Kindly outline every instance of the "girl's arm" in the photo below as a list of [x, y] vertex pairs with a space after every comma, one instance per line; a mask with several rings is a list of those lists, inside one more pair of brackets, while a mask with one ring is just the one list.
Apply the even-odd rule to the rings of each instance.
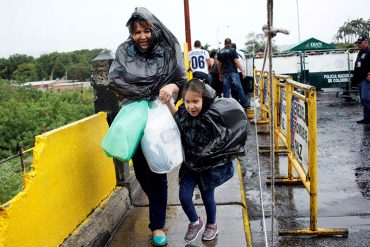
[[177, 110], [176, 105], [175, 107], [174, 100], [172, 99], [166, 104], [170, 111], [173, 116], [176, 114]]

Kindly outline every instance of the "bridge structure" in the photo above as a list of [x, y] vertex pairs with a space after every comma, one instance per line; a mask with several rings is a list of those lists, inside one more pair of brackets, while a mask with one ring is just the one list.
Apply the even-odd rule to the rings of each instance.
[[[102, 140], [119, 108], [117, 98], [107, 87], [107, 76], [109, 67], [114, 57], [109, 51], [103, 51], [93, 62], [93, 86], [96, 93], [95, 104], [97, 114], [35, 137], [32, 170], [24, 173], [24, 190], [0, 207], [0, 247], [29, 246], [151, 246], [151, 233], [147, 227], [148, 202], [135, 178], [130, 162], [125, 163], [106, 157], [100, 146]], [[219, 236], [209, 243], [198, 240], [187, 246], [260, 246], [268, 244], [261, 236], [264, 229], [261, 229], [260, 205], [257, 201], [256, 192], [260, 189], [264, 190], [261, 194], [268, 195], [267, 187], [259, 188], [255, 181], [259, 178], [267, 182], [269, 161], [263, 160], [263, 167], [267, 169], [261, 176], [256, 173], [256, 160], [251, 152], [256, 146], [256, 138], [252, 137], [254, 127], [250, 126], [247, 144], [247, 155], [244, 160], [234, 161], [235, 173], [233, 179], [216, 189], [216, 197], [218, 213]], [[360, 190], [364, 199], [353, 189], [346, 198], [355, 201], [358, 208], [351, 208], [344, 198], [333, 198], [341, 202], [347, 210], [333, 206], [337, 202], [324, 197], [324, 202], [334, 208], [344, 211], [346, 215], [337, 216], [328, 207], [316, 202], [321, 186], [313, 188], [303, 183], [304, 188], [310, 187], [308, 203], [302, 202], [302, 197], [293, 198], [297, 188], [278, 189], [278, 204], [280, 208], [276, 217], [280, 228], [295, 226], [308, 227], [305, 232], [317, 234], [318, 211], [324, 211], [324, 218], [331, 223], [322, 225], [349, 227], [357, 230], [358, 234], [342, 229], [338, 234], [348, 238], [333, 238], [329, 237], [319, 240], [307, 237], [305, 241], [275, 237], [275, 243], [279, 243], [283, 246], [316, 246], [323, 243], [327, 246], [334, 241], [339, 246], [346, 244], [356, 246], [370, 239], [366, 234], [369, 224], [363, 217], [370, 215], [366, 194], [366, 186]], [[173, 171], [169, 176], [169, 198], [166, 229], [169, 239], [169, 246], [183, 246], [187, 244], [183, 239], [188, 223], [179, 203], [178, 194], [177, 171]], [[323, 193], [332, 195], [341, 190], [340, 183], [333, 183], [337, 186], [329, 186], [325, 181], [335, 181], [335, 168], [330, 167], [330, 173], [318, 167], [318, 171], [325, 174]], [[368, 179], [365, 173], [367, 164], [365, 161], [356, 174], [363, 174], [359, 183], [363, 185]], [[350, 163], [343, 150], [339, 152], [340, 159], [331, 158], [338, 163], [345, 161], [344, 165]], [[284, 116], [280, 114], [278, 132], [288, 128]], [[194, 199], [201, 215], [205, 215], [198, 192]], [[275, 100], [284, 100], [284, 104], [274, 103], [283, 109], [291, 101], [279, 96]], [[292, 168], [276, 165], [289, 174], [287, 178], [293, 178]], [[364, 127], [362, 140], [367, 146], [369, 130]], [[314, 173], [311, 171], [302, 177], [306, 182], [311, 180]], [[247, 172], [245, 176], [241, 173], [241, 163], [247, 164]], [[269, 236], [279, 233], [272, 227], [268, 230]], [[333, 222], [337, 218], [347, 220], [348, 224]], [[297, 149], [288, 144], [286, 148], [291, 149], [297, 155]], [[290, 216], [289, 209], [293, 209], [298, 215]], [[261, 115], [269, 123], [271, 115]], [[348, 181], [348, 176], [342, 176], [341, 182]], [[344, 118], [351, 109], [344, 108]], [[334, 154], [338, 152], [330, 148], [329, 153]], [[281, 157], [281, 162], [288, 162], [287, 158]], [[326, 150], [319, 142], [320, 150]], [[361, 160], [370, 160], [367, 155]], [[326, 108], [320, 108], [326, 115]], [[262, 199], [269, 202], [273, 199]], [[276, 85], [283, 86], [280, 81]], [[353, 212], [361, 212], [358, 216]], [[320, 128], [326, 128], [319, 123]], [[289, 200], [283, 202], [284, 197]], [[354, 187], [349, 183], [349, 188]]]

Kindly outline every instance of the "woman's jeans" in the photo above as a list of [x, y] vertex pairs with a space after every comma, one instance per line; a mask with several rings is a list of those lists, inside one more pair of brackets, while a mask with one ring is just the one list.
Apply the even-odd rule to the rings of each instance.
[[133, 158], [133, 165], [136, 177], [147, 196], [149, 201], [149, 228], [153, 231], [159, 229], [163, 229], [164, 225], [165, 225], [166, 211], [168, 193], [167, 178], [167, 174], [158, 174], [151, 171], [143, 154], [140, 145], [139, 145]]
[[[196, 212], [194, 203], [193, 202], [193, 196], [194, 190], [197, 184], [199, 184], [199, 176], [195, 175], [190, 172], [185, 172], [184, 176], [180, 179], [179, 196], [182, 207], [190, 222], [194, 222], [198, 220], [198, 216]], [[199, 187], [201, 194], [202, 199], [205, 207], [207, 218], [207, 224], [214, 224], [216, 220], [216, 203], [214, 198], [214, 194], [215, 190], [214, 188], [207, 190], [203, 190]]]

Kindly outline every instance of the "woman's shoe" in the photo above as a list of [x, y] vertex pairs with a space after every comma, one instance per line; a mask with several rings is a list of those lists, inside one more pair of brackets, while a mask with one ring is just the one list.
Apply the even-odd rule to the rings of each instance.
[[153, 235], [152, 240], [154, 246], [163, 246], [167, 245], [167, 239], [166, 235]]

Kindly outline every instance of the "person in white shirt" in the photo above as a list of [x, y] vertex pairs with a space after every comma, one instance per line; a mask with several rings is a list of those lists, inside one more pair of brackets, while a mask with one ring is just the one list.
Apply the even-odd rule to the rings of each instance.
[[207, 50], [202, 49], [201, 41], [197, 40], [194, 43], [194, 49], [189, 52], [188, 54], [190, 66], [193, 76], [193, 78], [202, 79], [205, 83], [210, 84], [211, 79], [209, 73], [209, 72], [211, 68], [211, 63], [209, 54]]

